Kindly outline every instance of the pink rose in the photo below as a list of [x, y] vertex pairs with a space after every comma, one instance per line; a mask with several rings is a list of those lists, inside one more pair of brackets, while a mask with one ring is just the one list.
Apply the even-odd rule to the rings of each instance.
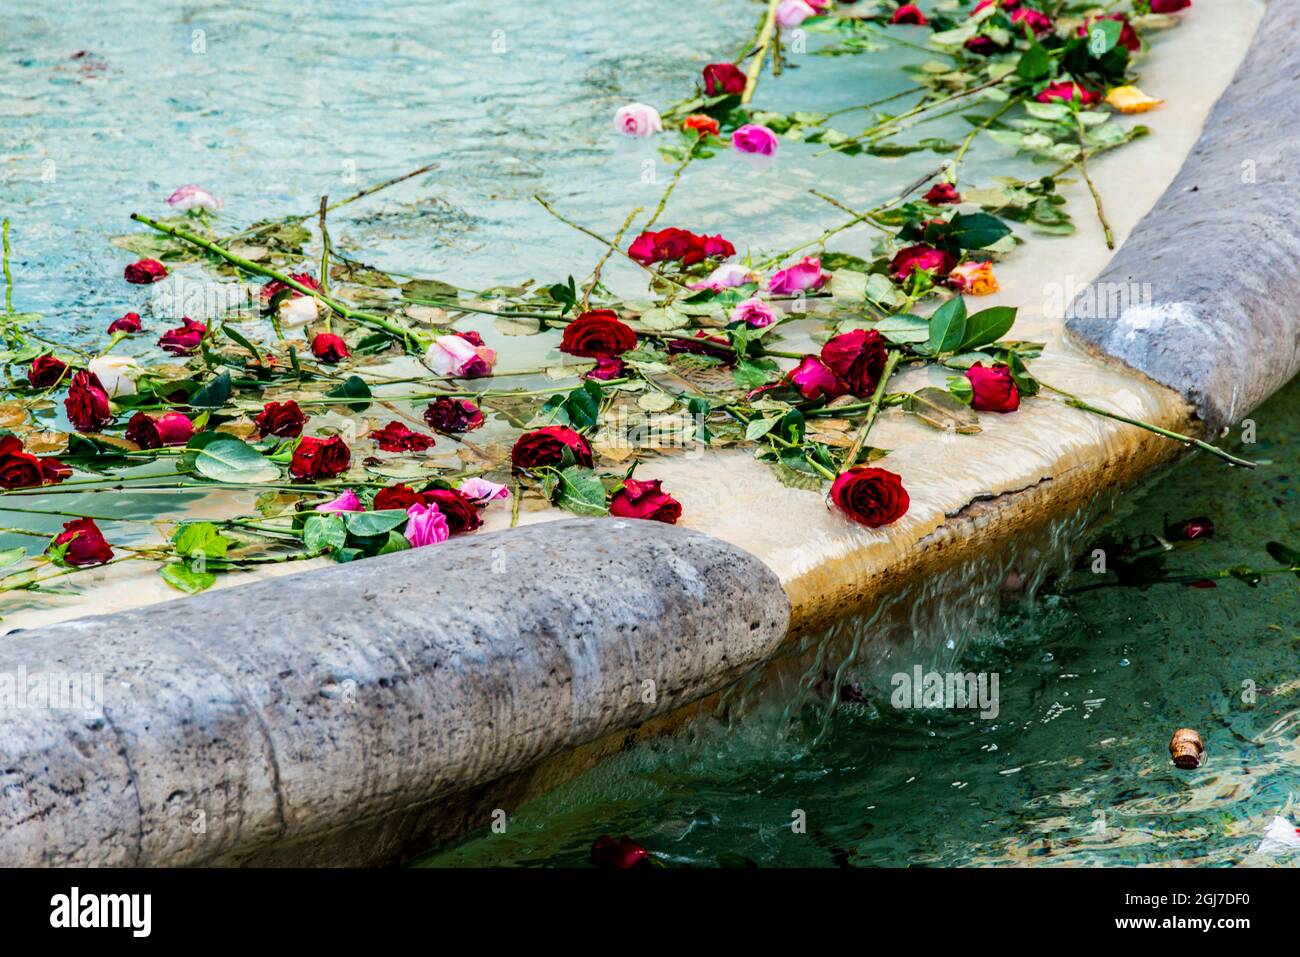
[[450, 529], [446, 518], [435, 504], [417, 504], [410, 505], [407, 510], [408, 518], [403, 534], [413, 547], [422, 547], [446, 541], [450, 536]]
[[817, 356], [807, 354], [790, 374], [790, 381], [798, 390], [805, 400], [814, 400], [824, 395], [831, 399], [845, 393], [846, 389], [832, 370]]
[[223, 204], [222, 200], [203, 188], [193, 184], [188, 184], [177, 189], [166, 199], [167, 203], [181, 213], [196, 208], [202, 208], [215, 211], [221, 208]]
[[707, 278], [704, 282], [692, 284], [691, 289], [703, 289], [707, 288], [717, 292], [727, 288], [731, 288], [755, 281], [757, 277], [744, 265], [733, 263], [719, 265]]
[[761, 299], [754, 297], [745, 300], [737, 304], [731, 313], [730, 318], [732, 322], [743, 322], [755, 328], [762, 328], [770, 325], [776, 321], [776, 315], [773, 309]]
[[353, 489], [347, 489], [336, 498], [315, 507], [316, 512], [358, 512], [365, 511]]
[[465, 378], [489, 376], [497, 358], [496, 353], [486, 346], [478, 345], [463, 335], [451, 334], [437, 338], [430, 346], [426, 354], [425, 361], [438, 375]]
[[1071, 81], [1059, 81], [1050, 84], [1043, 90], [1036, 95], [1035, 99], [1039, 102], [1049, 103], [1055, 101], [1069, 103], [1073, 101], [1077, 95], [1079, 102], [1085, 106], [1092, 105], [1100, 101], [1102, 95], [1097, 91], [1089, 90]]
[[774, 273], [768, 281], [768, 290], [775, 295], [789, 295], [804, 291], [817, 289], [829, 278], [829, 274], [822, 270], [820, 259], [815, 257], [804, 257], [799, 263]]
[[459, 487], [459, 491], [474, 504], [484, 506], [494, 501], [503, 501], [509, 499], [510, 493], [507, 487], [478, 477], [473, 477], [463, 481]]
[[797, 27], [806, 19], [817, 14], [819, 10], [805, 0], [782, 0], [775, 11], [775, 20], [778, 26], [784, 28]]
[[640, 138], [648, 137], [663, 130], [660, 114], [654, 107], [639, 103], [631, 103], [620, 108], [616, 113], [614, 120], [615, 128], [624, 136]]
[[770, 129], [764, 126], [756, 124], [744, 124], [735, 130], [732, 135], [731, 144], [733, 149], [741, 153], [768, 156], [775, 154], [779, 145], [779, 141], [775, 133]]

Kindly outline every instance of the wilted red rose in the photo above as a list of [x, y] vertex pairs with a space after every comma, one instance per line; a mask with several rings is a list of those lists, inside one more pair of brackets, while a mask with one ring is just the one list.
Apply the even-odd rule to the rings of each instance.
[[514, 469], [519, 470], [558, 466], [563, 463], [566, 449], [570, 452], [576, 464], [586, 467], [593, 466], [593, 457], [590, 447], [585, 438], [574, 430], [561, 426], [547, 426], [522, 434], [512, 448], [511, 458]]
[[72, 475], [72, 468], [55, 457], [46, 455], [39, 458], [42, 474], [43, 482], [49, 484], [58, 484]]
[[136, 313], [132, 312], [128, 312], [121, 317], [115, 320], [109, 325], [107, 330], [109, 334], [122, 333], [130, 334], [140, 332], [142, 327], [140, 316]]
[[480, 408], [469, 400], [446, 397], [439, 397], [428, 405], [423, 416], [426, 422], [433, 429], [444, 434], [462, 434], [479, 428], [485, 423], [485, 418]]
[[734, 246], [721, 236], [705, 237], [672, 226], [656, 232], [643, 232], [631, 244], [628, 251], [629, 256], [644, 265], [662, 262], [680, 262], [682, 266], [688, 267], [709, 258], [726, 258], [735, 254]]
[[605, 381], [622, 377], [625, 371], [626, 365], [622, 359], [605, 356], [597, 358], [596, 366], [584, 373], [584, 378]]
[[183, 320], [183, 325], [165, 332], [158, 341], [158, 345], [164, 350], [174, 354], [181, 355], [192, 352], [198, 347], [206, 332], [207, 328], [205, 324], [194, 320], [186, 316]]
[[989, 36], [977, 35], [968, 39], [964, 45], [965, 49], [977, 55], [984, 56], [989, 56], [1000, 51], [1001, 47], [993, 40]]
[[941, 182], [936, 184], [924, 194], [923, 200], [932, 205], [943, 205], [960, 203], [962, 200], [953, 183]]
[[1111, 20], [1121, 23], [1121, 29], [1118, 44], [1123, 46], [1131, 52], [1137, 52], [1141, 46], [1140, 37], [1124, 13], [1115, 12], [1088, 19], [1078, 29], [1078, 36], [1087, 36], [1092, 24], [1098, 20]]
[[720, 127], [718, 120], [705, 114], [690, 114], [682, 123], [683, 129], [695, 131], [698, 136], [711, 135], [719, 135]]
[[420, 493], [426, 504], [435, 504], [446, 519], [449, 530], [452, 535], [475, 530], [483, 524], [477, 508], [461, 491], [453, 489], [431, 488]]
[[61, 546], [66, 546], [61, 558], [65, 564], [79, 567], [106, 563], [113, 558], [112, 549], [93, 520], [89, 518], [80, 518], [63, 524], [64, 530], [55, 537], [50, 547], [46, 549], [47, 554]]
[[399, 452], [424, 451], [436, 444], [433, 437], [413, 431], [401, 422], [393, 421], [382, 428], [371, 433], [371, 437], [378, 445], [381, 450], [388, 452]]
[[67, 364], [51, 355], [44, 355], [38, 357], [31, 362], [27, 374], [28, 383], [34, 388], [46, 389], [53, 386], [62, 379], [68, 368]]
[[747, 80], [745, 73], [732, 63], [714, 63], [705, 67], [702, 72], [703, 81], [706, 95], [711, 96], [726, 94], [738, 94], [744, 91]]
[[1167, 526], [1164, 531], [1165, 537], [1173, 541], [1191, 541], [1199, 539], [1213, 537], [1215, 529], [1212, 519], [1205, 517], [1197, 517], [1184, 520]]
[[1162, 14], [1168, 14], [1180, 11], [1191, 6], [1191, 0], [1150, 0], [1150, 8], [1153, 13]]
[[805, 355], [796, 367], [789, 374], [790, 384], [794, 386], [805, 400], [812, 400], [822, 397], [833, 398], [845, 393], [846, 387], [820, 357], [812, 355]]
[[609, 509], [611, 515], [628, 518], [651, 520], [672, 524], [676, 523], [682, 512], [681, 504], [668, 494], [661, 491], [661, 480], [638, 481], [630, 478], [625, 480], [621, 489], [612, 496]]
[[[263, 285], [259, 291], [260, 298], [267, 300], [271, 299], [278, 293], [285, 290], [290, 290], [292, 298], [300, 298], [303, 294], [279, 280], [274, 280]], [[308, 273], [290, 273], [288, 278], [309, 289], [318, 290], [320, 284]]]
[[381, 510], [398, 509], [405, 510], [414, 504], [426, 504], [422, 493], [417, 492], [404, 483], [379, 490], [376, 494], [373, 503], [373, 510]]
[[16, 436], [8, 435], [0, 438], [0, 487], [7, 489], [26, 488], [42, 484], [44, 479], [40, 461], [37, 457], [26, 452], [21, 441]]
[[74, 374], [65, 403], [65, 408], [69, 419], [78, 431], [87, 432], [97, 432], [112, 419], [108, 395], [97, 376], [86, 369]]
[[956, 263], [955, 258], [946, 251], [924, 244], [918, 244], [901, 249], [890, 262], [889, 271], [892, 277], [899, 283], [907, 282], [913, 271], [918, 269], [931, 271], [936, 277], [946, 275]]
[[997, 362], [989, 368], [978, 362], [966, 371], [966, 376], [972, 387], [971, 407], [978, 411], [987, 411], [1005, 413], [1018, 409], [1020, 399], [1018, 389], [1008, 366]]
[[307, 418], [295, 401], [290, 400], [283, 403], [273, 402], [265, 404], [263, 410], [254, 419], [257, 429], [264, 435], [275, 435], [281, 437], [295, 437], [300, 435]]
[[327, 364], [335, 364], [350, 356], [349, 351], [345, 342], [340, 336], [328, 333], [319, 333], [312, 340], [311, 347], [313, 355], [320, 361]]
[[166, 446], [185, 445], [194, 434], [193, 424], [189, 418], [178, 412], [169, 412], [156, 420], [144, 412], [138, 412], [129, 420], [124, 436], [142, 449], [154, 449]]
[[644, 848], [633, 842], [625, 835], [616, 841], [608, 835], [601, 835], [592, 845], [590, 856], [591, 862], [598, 867], [606, 869], [627, 869], [640, 866], [651, 866], [650, 856]]
[[618, 318], [617, 314], [611, 310], [591, 310], [583, 313], [565, 328], [559, 350], [570, 355], [584, 357], [617, 356], [636, 347], [637, 339], [635, 332]]
[[853, 521], [874, 528], [891, 524], [907, 512], [910, 500], [898, 474], [879, 468], [858, 466], [840, 474], [833, 483], [830, 494], [832, 501]]
[[323, 440], [311, 437], [302, 438], [293, 454], [290, 466], [290, 474], [296, 478], [305, 479], [318, 479], [335, 477], [347, 469], [350, 462], [350, 452], [347, 446], [339, 436], [333, 436]]
[[145, 258], [140, 260], [125, 267], [124, 274], [125, 280], [133, 284], [149, 284], [159, 281], [167, 276], [167, 268], [157, 260]]
[[877, 331], [859, 329], [833, 337], [824, 344], [821, 351], [821, 357], [824, 363], [847, 388], [848, 392], [860, 398], [868, 398], [874, 393], [887, 359], [885, 340]]
[[926, 25], [928, 21], [920, 9], [912, 4], [904, 4], [896, 9], [891, 16], [891, 24]]

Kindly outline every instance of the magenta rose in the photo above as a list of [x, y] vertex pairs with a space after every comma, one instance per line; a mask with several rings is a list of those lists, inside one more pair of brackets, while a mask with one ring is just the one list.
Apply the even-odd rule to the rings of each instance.
[[771, 276], [768, 282], [768, 290], [775, 295], [792, 295], [802, 291], [816, 290], [828, 280], [829, 274], [822, 269], [820, 259], [816, 257], [805, 257], [794, 265], [778, 271]]
[[732, 134], [731, 143], [733, 149], [739, 153], [770, 156], [776, 153], [779, 143], [777, 135], [770, 129], [765, 126], [754, 124], [744, 124], [736, 129]]
[[818, 356], [806, 355], [789, 375], [789, 380], [805, 400], [812, 400], [822, 397], [833, 398], [845, 393], [846, 387], [829, 367]]
[[156, 419], [143, 412], [138, 412], [129, 420], [124, 436], [142, 449], [154, 449], [166, 446], [176, 446], [186, 444], [194, 434], [193, 424], [187, 416], [178, 412], [169, 412]]
[[899, 283], [905, 283], [916, 269], [927, 270], [940, 277], [946, 275], [956, 264], [955, 258], [947, 252], [925, 244], [918, 244], [901, 249], [890, 262], [889, 271], [892, 277]]
[[999, 362], [988, 368], [978, 362], [967, 370], [966, 376], [972, 387], [971, 407], [976, 410], [1003, 413], [1011, 412], [1018, 409], [1020, 399], [1018, 389], [1008, 366]]

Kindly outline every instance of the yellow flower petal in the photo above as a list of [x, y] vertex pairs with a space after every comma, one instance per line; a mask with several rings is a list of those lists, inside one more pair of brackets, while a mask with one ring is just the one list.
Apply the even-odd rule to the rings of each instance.
[[1106, 97], [1105, 102], [1125, 114], [1145, 112], [1162, 103], [1163, 100], [1148, 96], [1135, 86], [1127, 85], [1111, 89]]

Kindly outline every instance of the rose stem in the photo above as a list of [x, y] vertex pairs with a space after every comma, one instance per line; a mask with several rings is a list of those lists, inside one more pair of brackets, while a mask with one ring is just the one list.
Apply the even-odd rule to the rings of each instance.
[[1085, 182], [1092, 196], [1099, 221], [1103, 228], [1107, 248], [1113, 250], [1115, 246], [1111, 227], [1105, 214], [1101, 197], [1089, 174], [1087, 166], [1087, 152], [1082, 121], [1076, 111], [1076, 133], [1080, 148], [1080, 154], [1075, 164], [1080, 171]]
[[845, 471], [854, 467], [878, 414], [881, 403], [886, 393], [888, 383], [901, 357], [901, 352], [895, 351], [889, 353], [879, 381], [872, 395], [865, 419], [860, 427], [852, 445], [842, 460]]
[[949, 170], [952, 183], [957, 181], [957, 170], [962, 160], [978, 134], [990, 126], [1009, 110], [1023, 99], [1023, 95], [1010, 98], [997, 110], [986, 118], [967, 134], [952, 161]]
[[[607, 248], [596, 265], [583, 296], [582, 308], [585, 313], [589, 308], [589, 301], [593, 291], [599, 283], [602, 269], [613, 252], [613, 248]], [[621, 247], [623, 237], [637, 215], [643, 211], [643, 207], [638, 206], [629, 213], [624, 222], [616, 234], [613, 242], [614, 246]]]
[[10, 220], [6, 217], [3, 221], [3, 271], [5, 282], [5, 306], [7, 314], [13, 315], [12, 294], [13, 281], [10, 266]]
[[857, 135], [820, 151], [814, 155], [819, 156], [825, 153], [842, 150], [848, 146], [856, 144], [882, 130], [919, 114], [1000, 84], [1006, 81], [1008, 76], [997, 79], [960, 91], [927, 103], [924, 102], [885, 122], [867, 128]]
[[677, 280], [657, 272], [646, 265], [639, 262], [609, 240], [591, 230], [568, 219], [558, 212], [544, 199], [540, 195], [534, 194], [534, 199], [553, 216], [563, 223], [580, 232], [598, 241], [613, 251], [617, 252], [649, 273], [655, 278], [663, 280], [684, 290], [695, 291]]
[[755, 53], [748, 67], [746, 83], [740, 99], [741, 106], [749, 104], [756, 89], [775, 28], [775, 14], [780, 0], [769, 0], [769, 4], [761, 26], [755, 46]]
[[650, 229], [664, 211], [666, 203], [680, 180], [682, 173], [695, 157], [701, 139], [698, 135], [695, 141], [691, 146], [687, 155], [675, 169], [668, 185], [660, 199], [656, 208], [650, 218], [642, 227], [643, 231]]
[[[321, 236], [322, 248], [318, 282], [322, 293], [328, 295], [329, 291], [329, 265], [330, 239], [326, 222], [328, 195], [322, 195], [320, 199], [319, 214], [319, 228]], [[331, 315], [327, 313], [325, 320], [326, 332], [332, 332], [331, 323]]]
[[181, 229], [160, 223], [142, 214], [132, 213], [130, 218], [159, 231], [207, 250], [248, 272], [272, 278], [297, 291], [321, 302], [344, 318], [381, 329], [409, 344], [413, 343], [418, 347], [419, 341], [415, 334], [383, 317], [357, 311], [345, 306], [317, 290], [310, 289], [292, 278], [275, 270], [257, 264], [229, 252], [215, 243]]

